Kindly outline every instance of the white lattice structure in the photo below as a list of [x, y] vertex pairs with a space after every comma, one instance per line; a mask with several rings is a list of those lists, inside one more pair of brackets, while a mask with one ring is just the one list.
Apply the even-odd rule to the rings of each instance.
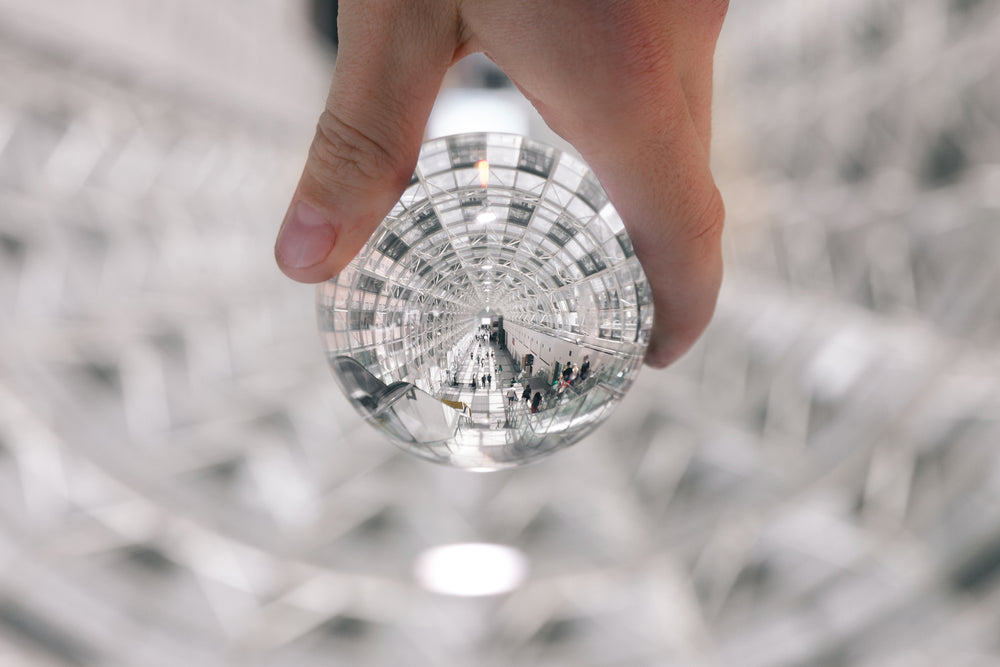
[[[644, 372], [619, 412], [588, 441], [534, 467], [482, 477], [440, 468], [398, 455], [359, 420], [334, 387], [316, 340], [312, 289], [288, 283], [273, 266], [271, 243], [301, 165], [329, 71], [329, 57], [312, 41], [303, 8], [291, 2], [0, 1], [0, 598], [0, 664], [21, 665], [699, 665], [993, 665], [1000, 659], [997, 637], [1000, 498], [997, 231], [1000, 202], [1000, 9], [986, 1], [735, 2], [720, 47], [716, 161], [729, 212], [727, 280], [716, 320], [693, 352], [669, 372]], [[521, 589], [493, 599], [454, 599], [422, 591], [410, 575], [414, 558], [431, 545], [478, 540], [508, 544], [525, 553], [532, 569]]]

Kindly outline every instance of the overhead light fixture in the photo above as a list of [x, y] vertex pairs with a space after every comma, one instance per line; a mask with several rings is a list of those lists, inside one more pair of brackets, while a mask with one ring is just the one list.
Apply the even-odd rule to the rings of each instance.
[[442, 594], [468, 597], [498, 595], [512, 591], [522, 584], [528, 574], [528, 560], [521, 551], [504, 545], [484, 543], [458, 543], [431, 548], [421, 554], [414, 564], [414, 575], [418, 583], [427, 590]]
[[486, 188], [489, 183], [490, 164], [487, 159], [482, 159], [476, 162], [476, 167], [478, 171], [479, 175], [480, 184], [482, 188]]
[[477, 222], [484, 223], [489, 223], [493, 222], [497, 220], [497, 215], [493, 212], [489, 210], [485, 210], [480, 212], [476, 217]]

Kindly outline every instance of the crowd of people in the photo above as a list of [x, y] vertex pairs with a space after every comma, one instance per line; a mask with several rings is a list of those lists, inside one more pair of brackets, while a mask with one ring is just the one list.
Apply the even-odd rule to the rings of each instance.
[[[575, 387], [592, 375], [591, 366], [589, 355], [585, 355], [582, 363], [575, 367], [571, 361], [567, 362], [558, 373], [551, 384], [545, 387], [544, 396], [541, 390], [533, 391], [530, 382], [526, 383], [520, 397], [523, 402], [528, 405], [532, 414], [538, 412], [544, 400], [561, 397], [569, 387]], [[512, 385], [507, 393], [508, 403], [512, 405], [516, 402], [517, 394], [512, 380]]]
[[[538, 413], [547, 403], [560, 399], [570, 387], [579, 389], [580, 384], [594, 375], [589, 355], [584, 355], [581, 363], [575, 365], [571, 360], [563, 364], [558, 364], [551, 383], [546, 380], [532, 379], [527, 369], [511, 377], [505, 393], [508, 417], [521, 401], [531, 414]], [[503, 367], [498, 363], [497, 354], [493, 349], [488, 331], [481, 331], [474, 336], [469, 344], [468, 350], [471, 375], [467, 385], [475, 391], [494, 387], [494, 380], [498, 387], [506, 382], [501, 375]], [[453, 386], [458, 384], [458, 370], [449, 372]]]

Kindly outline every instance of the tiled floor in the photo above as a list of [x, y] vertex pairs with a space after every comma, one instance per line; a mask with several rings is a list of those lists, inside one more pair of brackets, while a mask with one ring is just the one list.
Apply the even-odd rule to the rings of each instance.
[[[506, 392], [513, 384], [517, 399], [512, 408], [516, 410], [525, 410], [525, 405], [520, 399], [523, 388], [516, 378], [517, 374], [513, 361], [506, 349], [483, 338], [478, 337], [470, 340], [460, 354], [462, 363], [457, 374], [458, 384], [445, 394], [449, 400], [458, 401], [470, 407], [473, 422], [483, 426], [501, 427], [510, 416], [507, 411], [510, 407]], [[472, 386], [473, 377], [477, 378], [475, 387]], [[483, 384], [482, 377], [487, 375], [487, 382]]]

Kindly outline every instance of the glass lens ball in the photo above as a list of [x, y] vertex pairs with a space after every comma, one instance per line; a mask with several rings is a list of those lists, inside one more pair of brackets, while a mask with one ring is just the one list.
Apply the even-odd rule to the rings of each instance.
[[652, 305], [648, 283], [621, 220], [594, 174], [581, 160], [550, 146], [516, 135], [477, 133], [432, 140], [424, 144], [409, 187], [357, 257], [338, 276], [319, 286], [317, 297], [318, 324], [328, 361], [341, 388], [363, 417], [405, 451], [435, 462], [472, 470], [494, 470], [526, 464], [573, 444], [595, 429], [622, 399], [641, 366], [652, 321]]

